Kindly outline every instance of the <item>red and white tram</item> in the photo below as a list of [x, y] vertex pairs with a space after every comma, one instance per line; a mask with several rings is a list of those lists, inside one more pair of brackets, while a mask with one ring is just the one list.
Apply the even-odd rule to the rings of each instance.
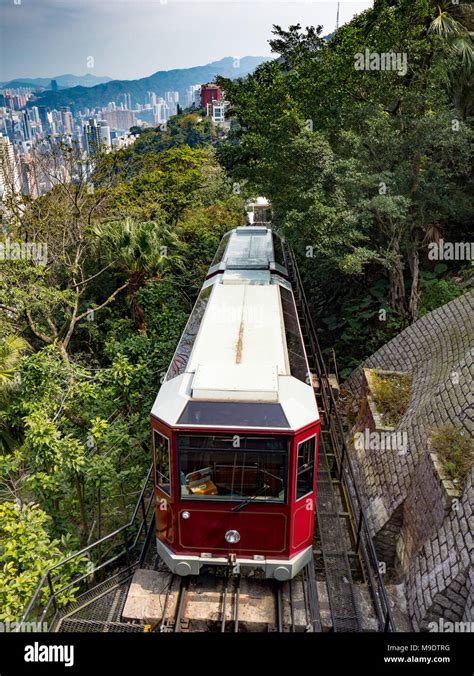
[[235, 570], [242, 566], [262, 569], [266, 577], [284, 580], [294, 577], [311, 559], [314, 522], [318, 440], [320, 422], [292, 290], [282, 258], [281, 242], [269, 227], [239, 227], [224, 235], [151, 412], [155, 477], [157, 551], [171, 571], [181, 575], [198, 574], [202, 566], [232, 564]]

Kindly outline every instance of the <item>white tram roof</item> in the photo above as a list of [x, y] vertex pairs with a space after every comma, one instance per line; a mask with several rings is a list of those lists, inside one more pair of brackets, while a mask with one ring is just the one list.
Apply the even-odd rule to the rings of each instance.
[[289, 369], [279, 291], [279, 286], [267, 283], [263, 285], [226, 284], [225, 273], [221, 282], [215, 285], [195, 344], [189, 360], [188, 369], [195, 372], [193, 398], [256, 401], [278, 401], [278, 375], [289, 375]]
[[[292, 290], [287, 281], [269, 271], [274, 260], [272, 234], [267, 228], [237, 228], [230, 235], [224, 258], [225, 266], [222, 272], [207, 280], [203, 288], [208, 297], [202, 317], [194, 327], [192, 313], [181, 342], [185, 341], [186, 331], [192, 338], [192, 348], [184, 366], [170, 376], [173, 366], [186, 361], [182, 356], [183, 348], [178, 347], [170, 369], [154, 403], [152, 414], [170, 426], [283, 428], [297, 430], [319, 419], [313, 388], [292, 374], [285, 327], [285, 315], [282, 305], [281, 289]], [[295, 312], [292, 318], [293, 330], [299, 330]], [[239, 267], [232, 265], [239, 258]]]

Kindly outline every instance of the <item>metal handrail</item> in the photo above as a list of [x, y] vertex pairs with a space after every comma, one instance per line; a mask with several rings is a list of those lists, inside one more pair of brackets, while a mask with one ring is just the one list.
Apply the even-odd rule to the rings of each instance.
[[[48, 586], [50, 595], [45, 604], [40, 617], [42, 621], [53, 604], [56, 611], [58, 610], [57, 598], [61, 594], [95, 574], [99, 571], [114, 564], [124, 556], [128, 558], [131, 551], [136, 548], [143, 530], [148, 540], [148, 516], [153, 500], [152, 494], [147, 505], [145, 496], [148, 489], [152, 472], [152, 464], [150, 466], [140, 494], [129, 522], [112, 532], [49, 567], [45, 572], [26, 608], [15, 630], [20, 631], [35, 606], [43, 589]], [[71, 561], [80, 557], [86, 556], [97, 547], [116, 538], [121, 535], [125, 535], [125, 541], [122, 551], [96, 566], [90, 571], [81, 574], [70, 582], [59, 589], [54, 589], [54, 582], [51, 574]], [[137, 531], [130, 544], [127, 534], [128, 530], [137, 525], [137, 517], [140, 506], [142, 509], [141, 520]], [[140, 552], [140, 561], [143, 556]]]
[[387, 594], [380, 571], [378, 558], [373, 542], [353, 467], [346, 443], [343, 423], [335, 401], [334, 394], [330, 385], [327, 371], [308, 302], [294, 253], [287, 241], [283, 238], [283, 250], [288, 271], [293, 272], [296, 288], [299, 298], [313, 354], [316, 360], [320, 389], [327, 415], [330, 432], [334, 442], [335, 454], [338, 467], [339, 478], [346, 486], [349, 505], [355, 520], [357, 515], [357, 531], [356, 552], [360, 552], [364, 565], [368, 582], [379, 624], [379, 628], [383, 631], [396, 631]]

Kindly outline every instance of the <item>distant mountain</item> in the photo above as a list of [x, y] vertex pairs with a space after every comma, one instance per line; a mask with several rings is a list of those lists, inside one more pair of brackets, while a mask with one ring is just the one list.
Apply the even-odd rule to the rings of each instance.
[[64, 89], [79, 86], [88, 87], [92, 87], [99, 84], [112, 81], [112, 78], [105, 76], [97, 76], [90, 74], [79, 76], [68, 74], [46, 78], [19, 78], [6, 82], [0, 83], [0, 88], [9, 88], [30, 87], [32, 86], [49, 90], [51, 85], [51, 80], [55, 80], [58, 84], [58, 88]]
[[57, 109], [67, 105], [71, 106], [78, 110], [105, 106], [112, 101], [123, 101], [123, 94], [131, 94], [132, 105], [138, 102], [143, 103], [146, 99], [147, 92], [152, 91], [158, 96], [163, 96], [166, 91], [179, 91], [181, 102], [189, 86], [212, 81], [216, 75], [220, 75], [231, 78], [242, 76], [252, 71], [261, 63], [269, 59], [269, 57], [255, 56], [247, 56], [240, 59], [237, 63], [233, 57], [226, 57], [220, 60], [203, 66], [165, 71], [159, 71], [150, 76], [136, 80], [114, 80], [91, 87], [77, 86], [55, 92], [47, 91], [39, 93], [34, 101], [30, 101], [28, 105], [39, 105]]

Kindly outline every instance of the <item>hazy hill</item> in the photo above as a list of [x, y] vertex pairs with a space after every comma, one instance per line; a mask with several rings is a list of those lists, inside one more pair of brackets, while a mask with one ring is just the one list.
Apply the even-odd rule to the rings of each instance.
[[178, 91], [182, 101], [188, 87], [195, 84], [210, 82], [217, 75], [233, 78], [247, 74], [268, 58], [259, 56], [248, 56], [240, 59], [238, 66], [234, 62], [234, 57], [226, 57], [218, 61], [204, 65], [190, 68], [156, 72], [150, 76], [136, 80], [115, 80], [97, 85], [92, 87], [78, 86], [55, 92], [47, 91], [39, 93], [35, 101], [28, 105], [39, 105], [58, 109], [62, 106], [69, 105], [79, 109], [98, 107], [107, 105], [111, 101], [118, 101], [123, 100], [123, 94], [131, 94], [132, 105], [137, 102], [143, 103], [146, 99], [147, 92], [151, 91], [162, 97], [166, 91]]
[[103, 83], [110, 82], [112, 78], [105, 76], [96, 76], [89, 73], [81, 76], [69, 74], [54, 76], [50, 78], [19, 78], [5, 82], [0, 83], [1, 88], [39, 87], [49, 90], [51, 85], [51, 80], [56, 80], [59, 88], [64, 89], [78, 86], [91, 87]]

